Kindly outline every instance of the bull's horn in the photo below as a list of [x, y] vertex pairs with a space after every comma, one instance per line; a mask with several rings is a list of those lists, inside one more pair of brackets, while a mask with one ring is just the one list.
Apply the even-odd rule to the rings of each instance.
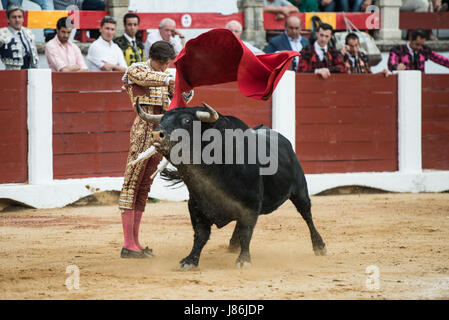
[[196, 114], [197, 117], [200, 121], [205, 122], [214, 122], [218, 120], [219, 116], [217, 112], [211, 107], [207, 104], [203, 102], [203, 106], [206, 108], [207, 112], [201, 111], [197, 111]]
[[163, 115], [155, 115], [149, 114], [143, 111], [140, 105], [139, 101], [139, 97], [137, 97], [136, 102], [136, 109], [138, 114], [140, 118], [150, 123], [156, 124], [160, 123]]

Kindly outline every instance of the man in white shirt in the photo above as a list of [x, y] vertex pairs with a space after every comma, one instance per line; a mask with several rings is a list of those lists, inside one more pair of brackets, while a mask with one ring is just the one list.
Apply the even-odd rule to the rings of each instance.
[[145, 43], [145, 56], [148, 57], [149, 55], [149, 51], [153, 43], [163, 40], [169, 42], [173, 47], [177, 56], [185, 45], [185, 38], [183, 34], [176, 28], [176, 22], [170, 18], [166, 18], [161, 21], [159, 25], [159, 29], [154, 31], [149, 34]]
[[109, 16], [105, 16], [101, 21], [101, 25], [99, 30], [101, 35], [97, 40], [93, 42], [89, 48], [87, 57], [86, 58], [89, 71], [126, 71], [127, 65], [122, 51], [117, 44], [113, 42], [116, 29], [116, 23], [115, 19]]

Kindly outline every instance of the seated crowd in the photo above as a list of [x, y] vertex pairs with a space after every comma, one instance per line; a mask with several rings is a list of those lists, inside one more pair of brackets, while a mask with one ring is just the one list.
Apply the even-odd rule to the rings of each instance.
[[[49, 68], [55, 72], [102, 71], [125, 71], [127, 67], [135, 63], [146, 61], [152, 44], [162, 40], [168, 42], [173, 46], [176, 56], [185, 46], [185, 37], [176, 27], [176, 22], [168, 18], [162, 20], [158, 29], [150, 33], [145, 43], [142, 43], [136, 35], [139, 30], [140, 17], [133, 13], [127, 13], [123, 18], [125, 33], [121, 36], [115, 38], [117, 21], [112, 17], [106, 16], [102, 19], [99, 30], [99, 37], [89, 47], [85, 62], [78, 46], [69, 40], [73, 24], [67, 16], [59, 19], [56, 26], [56, 36], [47, 42], [45, 52]], [[367, 57], [360, 50], [360, 40], [356, 33], [348, 33], [342, 50], [337, 50], [331, 43], [334, 30], [331, 25], [324, 23], [320, 24], [314, 35], [315, 41], [311, 44], [309, 40], [301, 36], [302, 22], [298, 16], [286, 16], [284, 31], [271, 39], [263, 51], [242, 40], [255, 55], [288, 50], [298, 51], [300, 55], [293, 59], [291, 69], [303, 73], [315, 73], [326, 79], [333, 73], [372, 73]], [[20, 6], [10, 5], [6, 13], [9, 26], [0, 30], [0, 56], [7, 69], [25, 69], [38, 67], [38, 56], [33, 33], [23, 26], [25, 12]], [[429, 60], [449, 68], [449, 59], [435, 52], [425, 45], [427, 34], [422, 30], [414, 30], [407, 45], [397, 46], [391, 49], [388, 64], [389, 70], [424, 70], [425, 61]], [[224, 26], [240, 38], [242, 31], [242, 25], [233, 19]], [[273, 8], [277, 1], [264, 0], [273, 3]], [[386, 70], [382, 70], [385, 75], [390, 73]]]

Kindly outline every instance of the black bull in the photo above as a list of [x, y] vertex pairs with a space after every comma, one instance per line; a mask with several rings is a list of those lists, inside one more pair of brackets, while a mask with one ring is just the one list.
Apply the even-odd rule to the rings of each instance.
[[[237, 221], [229, 246], [231, 251], [241, 250], [236, 262], [237, 267], [249, 266], [251, 262], [249, 248], [251, 237], [259, 215], [271, 213], [284, 203], [287, 199], [291, 200], [306, 222], [310, 232], [313, 248], [316, 255], [325, 255], [326, 247], [312, 220], [311, 205], [304, 173], [289, 141], [280, 134], [277, 134], [278, 167], [276, 173], [269, 175], [260, 175], [260, 168], [264, 167], [258, 162], [249, 162], [246, 156], [243, 164], [216, 164], [195, 164], [191, 162], [175, 163], [170, 158], [170, 152], [176, 143], [169, 138], [175, 129], [185, 129], [192, 138], [193, 122], [201, 120], [201, 133], [208, 129], [216, 129], [224, 134], [225, 129], [240, 129], [244, 131], [250, 128], [236, 117], [220, 115], [208, 105], [203, 104], [205, 108], [199, 107], [177, 108], [157, 116], [145, 114], [137, 101], [137, 110], [140, 117], [146, 121], [159, 124], [153, 133], [154, 145], [157, 151], [165, 156], [177, 169], [177, 173], [164, 171], [166, 177], [182, 180], [188, 188], [189, 194], [188, 206], [194, 233], [194, 243], [190, 254], [180, 261], [182, 270], [198, 267], [201, 252], [209, 238], [212, 224], [216, 224], [219, 229], [232, 221]], [[274, 132], [266, 127], [259, 127], [263, 130], [252, 130], [253, 134], [259, 131], [267, 135]], [[247, 138], [244, 147], [248, 152]], [[202, 141], [201, 150], [206, 146]], [[223, 138], [223, 152], [225, 147]], [[188, 157], [192, 161], [192, 154]]]

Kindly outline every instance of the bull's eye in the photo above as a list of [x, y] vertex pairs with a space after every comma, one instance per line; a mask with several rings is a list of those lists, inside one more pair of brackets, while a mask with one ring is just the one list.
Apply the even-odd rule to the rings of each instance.
[[191, 119], [187, 118], [183, 118], [182, 120], [182, 124], [185, 125], [190, 125], [191, 123]]

